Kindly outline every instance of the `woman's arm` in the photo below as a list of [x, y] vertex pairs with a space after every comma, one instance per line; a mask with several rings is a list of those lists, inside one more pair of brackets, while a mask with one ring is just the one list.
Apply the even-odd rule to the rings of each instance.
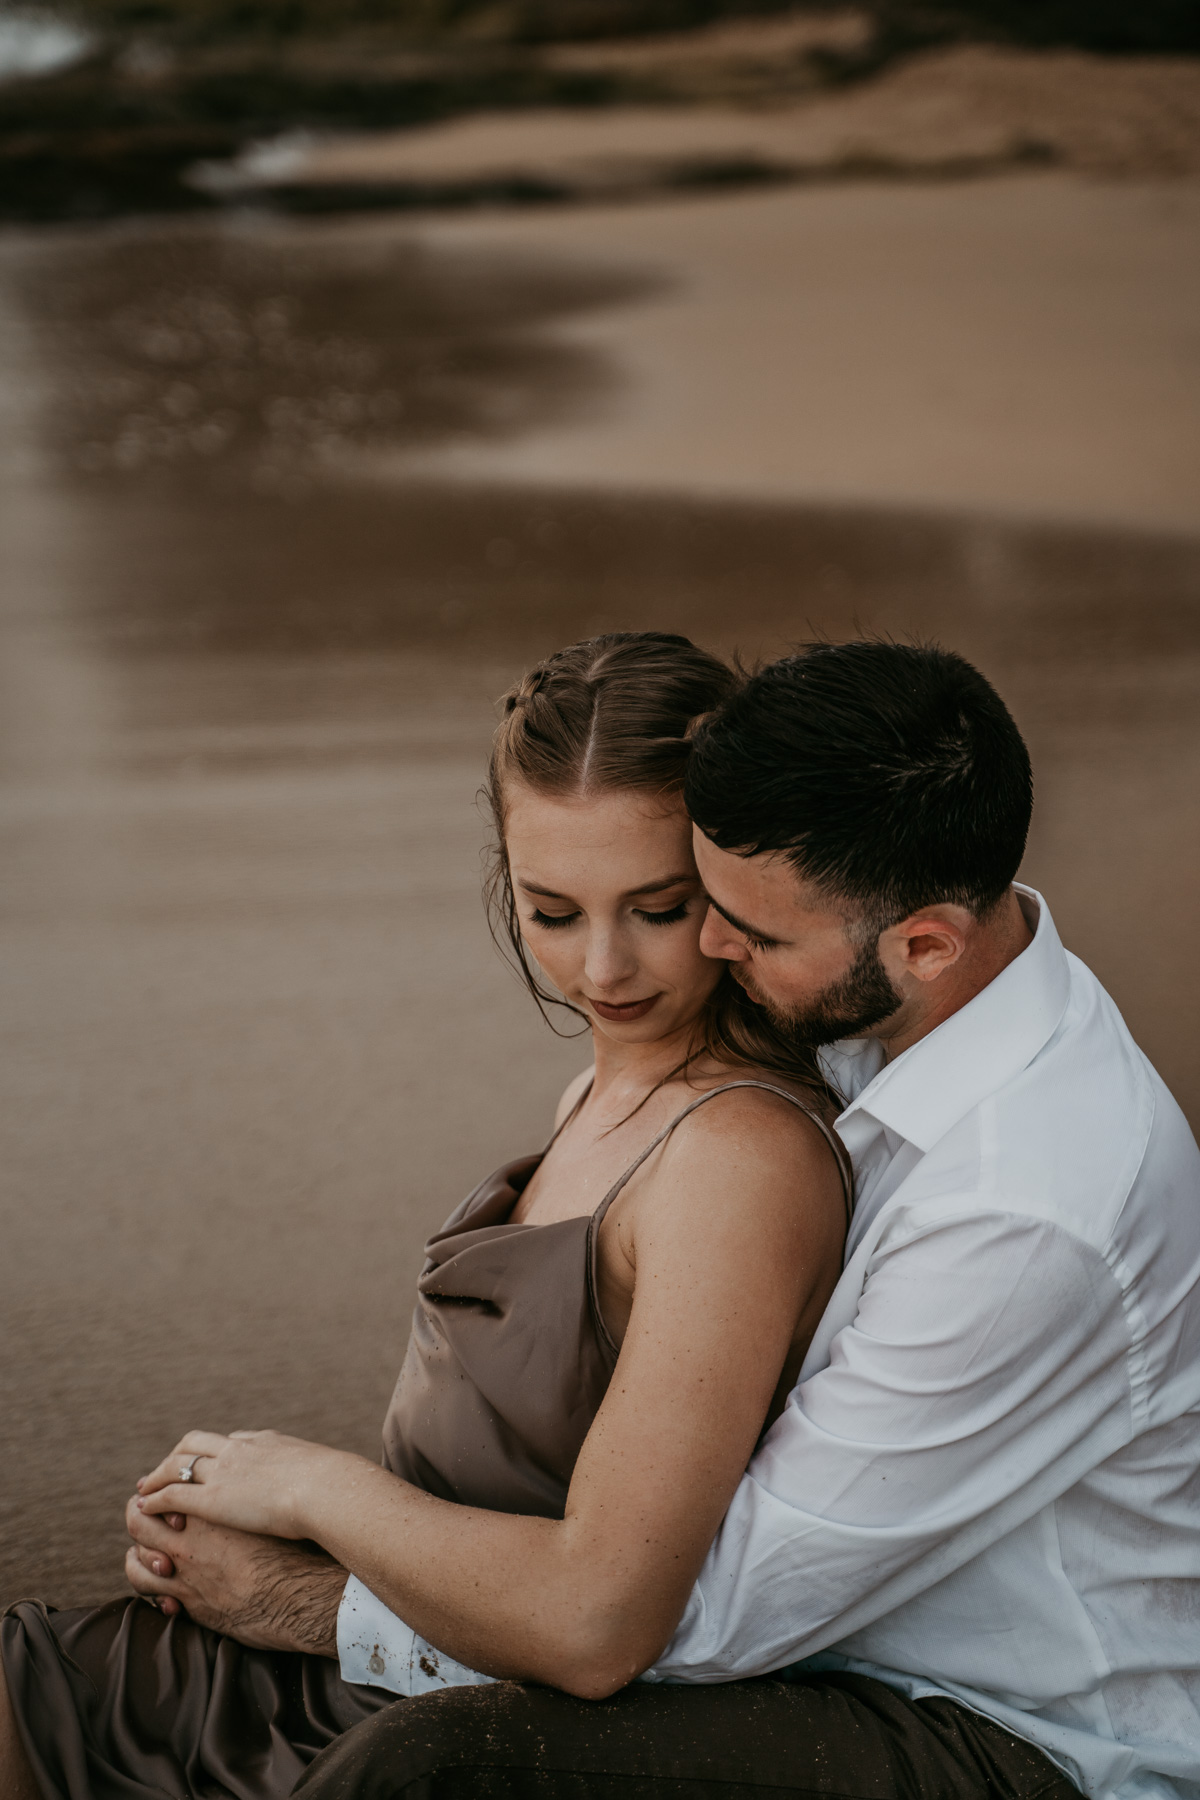
[[145, 1511], [184, 1510], [248, 1530], [313, 1539], [426, 1638], [468, 1665], [501, 1677], [538, 1680], [589, 1698], [611, 1693], [651, 1664], [672, 1634], [701, 1563], [756, 1442], [798, 1319], [834, 1283], [840, 1264], [843, 1211], [839, 1178], [829, 1149], [809, 1122], [764, 1094], [741, 1089], [700, 1110], [668, 1143], [653, 1178], [653, 1198], [635, 1222], [636, 1289], [630, 1322], [610, 1387], [578, 1459], [562, 1521], [528, 1518], [463, 1507], [420, 1492], [367, 1460], [263, 1433], [224, 1439], [193, 1433], [179, 1449], [208, 1455], [192, 1485], [172, 1484], [177, 1456], [145, 1484]]

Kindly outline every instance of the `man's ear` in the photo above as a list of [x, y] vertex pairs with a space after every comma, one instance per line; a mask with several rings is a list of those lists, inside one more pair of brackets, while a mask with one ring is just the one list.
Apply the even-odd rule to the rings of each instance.
[[879, 955], [892, 979], [905, 975], [922, 982], [932, 982], [961, 959], [967, 946], [972, 919], [971, 914], [963, 907], [946, 904], [923, 909], [884, 931], [879, 942]]

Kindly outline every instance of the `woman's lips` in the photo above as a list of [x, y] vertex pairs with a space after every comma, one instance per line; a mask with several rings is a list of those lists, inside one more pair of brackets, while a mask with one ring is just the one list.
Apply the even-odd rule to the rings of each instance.
[[611, 1022], [632, 1022], [645, 1017], [657, 1002], [661, 995], [655, 994], [645, 999], [620, 1005], [605, 1003], [589, 997], [588, 1004], [598, 1016]]

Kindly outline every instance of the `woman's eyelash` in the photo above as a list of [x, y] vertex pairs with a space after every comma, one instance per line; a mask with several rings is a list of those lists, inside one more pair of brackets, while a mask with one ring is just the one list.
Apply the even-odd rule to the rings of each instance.
[[668, 925], [680, 921], [686, 917], [688, 910], [686, 902], [680, 902], [674, 907], [665, 911], [651, 912], [636, 908], [638, 917], [645, 922], [657, 925]]
[[[635, 908], [637, 916], [645, 922], [654, 925], [671, 925], [687, 917], [688, 909], [686, 902], [681, 902], [671, 909], [653, 912]], [[536, 907], [531, 916], [531, 922], [541, 927], [553, 929], [567, 927], [581, 917], [578, 910], [562, 915], [548, 915]]]

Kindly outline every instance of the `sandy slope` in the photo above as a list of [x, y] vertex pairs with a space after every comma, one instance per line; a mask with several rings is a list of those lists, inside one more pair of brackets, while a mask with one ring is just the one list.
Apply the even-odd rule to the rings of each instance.
[[[762, 106], [669, 105], [476, 116], [421, 130], [337, 140], [245, 166], [250, 183], [412, 188], [428, 201], [511, 182], [593, 201], [587, 206], [487, 210], [423, 227], [425, 241], [638, 269], [659, 282], [657, 295], [571, 326], [571, 337], [605, 354], [626, 385], [605, 411], [492, 448], [468, 444], [421, 466], [465, 475], [727, 494], [956, 507], [1190, 531], [1200, 524], [1200, 184], [1200, 60], [1031, 53], [970, 46], [917, 56], [873, 81]], [[555, 53], [602, 60], [640, 55], [659, 69], [729, 71], [771, 51], [785, 62], [794, 21], [733, 26], [692, 38]], [[768, 192], [663, 198], [664, 187], [740, 167], [806, 177]], [[992, 172], [987, 180], [944, 179], [953, 171]]]
[[307, 156], [288, 173], [304, 181], [449, 181], [491, 174], [551, 178], [586, 187], [669, 178], [672, 168], [717, 157], [753, 159], [768, 168], [814, 174], [873, 164], [917, 172], [961, 164], [1039, 157], [1093, 173], [1145, 177], [1200, 171], [1200, 59], [1103, 58], [1076, 51], [1041, 54], [968, 45], [915, 57], [871, 82], [763, 106], [649, 105], [589, 111], [551, 111], [474, 116], [421, 130], [372, 134], [329, 143]]
[[477, 253], [483, 248], [657, 273], [659, 292], [559, 329], [610, 358], [624, 385], [590, 414], [493, 445], [470, 442], [419, 458], [423, 471], [575, 485], [925, 506], [1191, 531], [1200, 526], [1200, 187], [1193, 183], [1102, 184], [1054, 172], [975, 183], [826, 187], [627, 207], [497, 215], [424, 227], [425, 243]]

